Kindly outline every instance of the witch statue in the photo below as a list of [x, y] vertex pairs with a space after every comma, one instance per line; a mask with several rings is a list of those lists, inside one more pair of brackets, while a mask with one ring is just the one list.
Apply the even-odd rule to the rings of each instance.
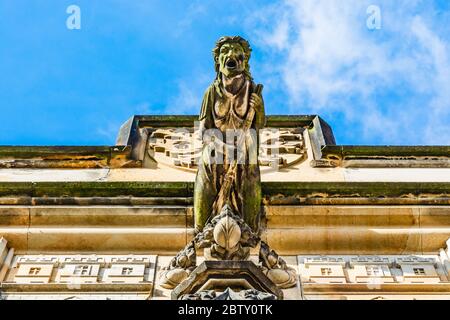
[[[202, 141], [194, 192], [194, 209], [196, 233], [193, 239], [170, 262], [162, 271], [159, 278], [161, 287], [174, 290], [171, 296], [176, 297], [202, 274], [207, 277], [206, 262], [221, 261], [220, 268], [235, 268], [240, 265], [233, 262], [245, 261], [250, 258], [251, 249], [260, 246], [258, 268], [279, 288], [288, 288], [296, 285], [297, 279], [295, 270], [289, 267], [277, 253], [261, 240], [259, 233], [261, 202], [261, 185], [258, 158], [258, 144], [259, 130], [265, 126], [265, 114], [262, 96], [262, 85], [254, 83], [250, 73], [249, 61], [251, 52], [249, 43], [239, 36], [219, 38], [213, 51], [216, 77], [204, 94], [199, 120], [199, 134]], [[197, 249], [203, 249], [204, 263], [197, 268]], [[193, 299], [212, 292], [194, 292]], [[281, 291], [275, 289], [277, 298], [283, 297]]]
[[261, 194], [260, 172], [258, 162], [258, 131], [265, 126], [265, 117], [264, 104], [261, 92], [263, 86], [254, 84], [250, 71], [249, 61], [251, 54], [250, 44], [240, 36], [219, 38], [213, 51], [216, 75], [214, 82], [208, 87], [204, 95], [199, 119], [200, 123], [200, 132], [203, 139], [203, 147], [198, 166], [198, 170], [195, 182], [194, 201], [194, 209], [196, 232], [202, 231], [203, 227], [227, 205], [247, 223], [253, 231], [257, 232], [259, 222]]

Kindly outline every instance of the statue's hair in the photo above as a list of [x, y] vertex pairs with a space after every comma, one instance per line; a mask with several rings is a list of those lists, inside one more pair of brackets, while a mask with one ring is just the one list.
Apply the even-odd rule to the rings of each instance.
[[212, 49], [214, 60], [215, 65], [215, 69], [217, 76], [219, 73], [220, 65], [218, 60], [221, 48], [224, 44], [229, 43], [237, 43], [241, 45], [244, 51], [245, 73], [250, 79], [252, 79], [250, 71], [250, 67], [249, 62], [251, 55], [252, 50], [248, 41], [243, 38], [239, 36], [223, 36], [217, 41], [215, 46], [213, 50]]

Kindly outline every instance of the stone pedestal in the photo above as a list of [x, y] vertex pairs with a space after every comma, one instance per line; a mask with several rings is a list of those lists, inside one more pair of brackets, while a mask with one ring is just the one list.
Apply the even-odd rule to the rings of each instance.
[[[172, 293], [172, 299], [245, 299], [252, 300], [283, 299], [282, 289], [286, 289], [296, 285], [298, 278], [295, 270], [287, 266], [286, 262], [264, 242], [260, 238], [245, 222], [242, 218], [234, 214], [229, 206], [225, 205], [220, 214], [212, 219], [201, 232], [196, 235], [193, 241], [174, 257], [160, 276], [160, 286], [166, 289], [175, 289]], [[249, 260], [250, 248], [254, 248], [260, 243], [259, 260], [258, 265]], [[204, 249], [205, 261], [197, 267], [197, 249]]]
[[185, 280], [172, 291], [171, 298], [175, 300], [180, 299], [193, 300], [216, 299], [235, 300], [233, 299], [246, 300], [270, 300], [283, 299], [283, 292], [251, 261], [204, 261], [191, 273], [189, 277]]

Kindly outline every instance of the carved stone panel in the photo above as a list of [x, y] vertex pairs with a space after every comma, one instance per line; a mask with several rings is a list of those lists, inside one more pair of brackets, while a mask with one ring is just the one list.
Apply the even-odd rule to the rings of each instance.
[[[197, 168], [197, 164], [202, 148], [202, 143], [198, 136], [194, 128], [166, 128], [150, 130], [146, 151], [146, 157], [151, 159], [159, 164], [189, 171], [195, 172]], [[305, 160], [307, 156], [303, 134], [304, 128], [267, 128], [260, 131], [259, 158], [259, 164], [263, 173], [275, 166], [282, 168], [292, 165]]]

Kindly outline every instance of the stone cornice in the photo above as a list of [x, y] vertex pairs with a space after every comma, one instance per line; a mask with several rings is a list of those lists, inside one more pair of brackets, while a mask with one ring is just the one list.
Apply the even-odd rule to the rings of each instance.
[[36, 169], [43, 168], [87, 168], [134, 167], [141, 165], [130, 158], [132, 146], [0, 146], [0, 168], [32, 168]]
[[[156, 204], [160, 203], [169, 204], [186, 204], [192, 202], [194, 182], [98, 182], [0, 182], [0, 204], [37, 205], [82, 205], [94, 204], [102, 205], [107, 204], [116, 205], [131, 204], [132, 200], [136, 204]], [[262, 182], [263, 202], [267, 204], [278, 205], [303, 204], [379, 204], [402, 205], [419, 204], [450, 205], [450, 183], [392, 182]]]

